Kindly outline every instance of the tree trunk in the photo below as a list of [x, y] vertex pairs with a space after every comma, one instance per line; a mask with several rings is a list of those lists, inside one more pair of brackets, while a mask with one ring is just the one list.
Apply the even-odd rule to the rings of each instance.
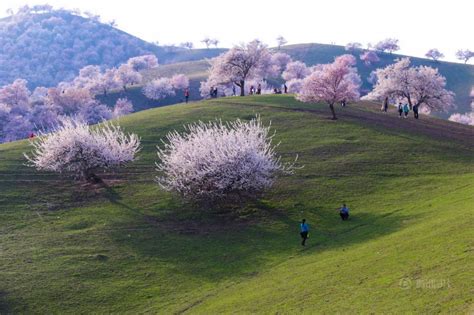
[[333, 120], [337, 120], [336, 114], [335, 111], [333, 104], [329, 104], [329, 106], [333, 116], [332, 118]]
[[246, 81], [242, 80], [240, 82], [240, 96], [245, 96], [245, 82]]
[[83, 172], [83, 176], [86, 181], [90, 183], [94, 184], [102, 182], [101, 178], [96, 175], [92, 170], [86, 170]]

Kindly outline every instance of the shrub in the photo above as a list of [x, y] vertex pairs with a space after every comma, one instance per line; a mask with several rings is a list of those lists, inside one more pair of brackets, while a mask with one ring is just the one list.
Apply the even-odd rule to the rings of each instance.
[[259, 117], [247, 122], [238, 120], [224, 124], [220, 121], [206, 123], [200, 122], [186, 126], [186, 132], [181, 134], [176, 131], [170, 132], [167, 136], [163, 148], [158, 147], [158, 155], [160, 162], [156, 164], [158, 170], [162, 175], [157, 177], [157, 181], [164, 190], [178, 193], [187, 200], [207, 203], [243, 201], [256, 198], [263, 192], [271, 187], [278, 174], [292, 174], [294, 170], [294, 164], [282, 164], [275, 151], [276, 145], [272, 145], [272, 138], [269, 134], [270, 127], [265, 127]]
[[68, 173], [79, 179], [85, 179], [89, 181], [100, 181], [95, 172], [102, 170], [120, 167], [126, 163], [134, 160], [137, 153], [139, 151], [140, 141], [137, 135], [133, 134], [125, 134], [119, 126], [110, 123], [106, 123], [99, 128], [93, 128], [82, 121], [71, 119], [63, 119], [59, 125], [49, 134], [41, 133], [34, 139], [30, 141], [33, 148], [31, 155], [24, 154], [28, 161], [28, 165], [39, 170], [50, 171], [61, 173]]

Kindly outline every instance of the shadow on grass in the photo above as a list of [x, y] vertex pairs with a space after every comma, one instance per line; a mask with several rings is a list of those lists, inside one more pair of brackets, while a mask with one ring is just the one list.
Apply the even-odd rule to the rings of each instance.
[[[170, 204], [170, 209], [177, 209], [164, 215], [148, 216], [142, 214], [144, 225], [150, 228], [125, 233], [118, 231], [111, 231], [111, 237], [117, 243], [134, 253], [135, 259], [155, 260], [161, 264], [165, 263], [174, 273], [213, 281], [237, 277], [251, 277], [272, 265], [278, 264], [300, 253], [299, 222], [291, 218], [287, 212], [276, 207], [267, 202], [258, 202], [238, 213], [231, 214], [213, 211], [197, 213], [189, 208], [180, 208]], [[335, 219], [322, 222], [322, 226], [318, 226], [313, 229], [309, 243], [316, 250], [307, 250], [302, 254], [314, 254], [318, 252], [365, 242], [397, 231], [405, 218], [397, 213], [387, 214], [362, 213], [352, 217], [350, 221], [340, 222]], [[140, 214], [141, 210], [124, 205], [128, 209]]]

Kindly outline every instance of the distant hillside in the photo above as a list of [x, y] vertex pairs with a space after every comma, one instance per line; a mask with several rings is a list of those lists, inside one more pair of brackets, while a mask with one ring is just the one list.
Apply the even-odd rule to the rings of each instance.
[[0, 20], [0, 85], [7, 84], [20, 77], [28, 80], [31, 88], [38, 86], [53, 86], [62, 81], [71, 79], [77, 74], [79, 69], [89, 64], [107, 67], [112, 67], [124, 62], [131, 57], [151, 53], [157, 55], [160, 63], [167, 63], [201, 59], [214, 56], [220, 53], [222, 49], [207, 49], [187, 50], [175, 47], [161, 47], [154, 45], [99, 21], [96, 17], [87, 18], [66, 10], [38, 10], [28, 9]]
[[[471, 87], [474, 86], [474, 66], [457, 63], [447, 62], [437, 62], [427, 59], [412, 57], [409, 56], [414, 66], [423, 65], [438, 68], [441, 74], [447, 78], [447, 88], [456, 93], [456, 102], [459, 108], [454, 112], [460, 112], [462, 113], [470, 111], [470, 95]], [[176, 73], [183, 73], [189, 76], [191, 80], [191, 96], [197, 99], [199, 98], [199, 82], [206, 79], [209, 63], [203, 60], [198, 61], [183, 62], [159, 67], [145, 73], [144, 76], [147, 81], [160, 76], [170, 76]], [[281, 51], [285, 52], [292, 56], [294, 59], [303, 61], [309, 65], [332, 62], [336, 56], [348, 53], [342, 46], [319, 44], [300, 44], [281, 47]], [[373, 70], [383, 67], [394, 62], [396, 58], [407, 57], [403, 55], [383, 53], [379, 54], [380, 61], [370, 66], [365, 65], [359, 58], [360, 52], [354, 53], [358, 61], [357, 68], [363, 82], [362, 89], [362, 93], [365, 94], [371, 90], [372, 86], [368, 81], [368, 77]], [[136, 91], [130, 91], [128, 97], [134, 101], [138, 108], [142, 109], [147, 108], [148, 104], [153, 104], [154, 107], [171, 104], [180, 99], [175, 97], [157, 101], [150, 102], [142, 95]], [[440, 113], [435, 115], [445, 118], [449, 117], [450, 113]], [[120, 96], [111, 95], [110, 105]], [[122, 97], [124, 92], [119, 92]]]

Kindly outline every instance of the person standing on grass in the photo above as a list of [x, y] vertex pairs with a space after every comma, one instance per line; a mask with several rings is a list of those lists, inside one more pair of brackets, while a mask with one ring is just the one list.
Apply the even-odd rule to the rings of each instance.
[[261, 90], [262, 90], [261, 88], [261, 84], [259, 83], [257, 87], [257, 90], [256, 94], [259, 95], [261, 94]]
[[385, 112], [387, 112], [388, 106], [388, 98], [387, 96], [384, 100], [382, 107], [382, 111]]
[[346, 106], [346, 99], [343, 99], [341, 102], [341, 106], [344, 107]]
[[413, 106], [414, 118], [417, 119], [419, 118], [418, 109], [419, 105], [415, 105]]
[[302, 219], [300, 226], [300, 233], [302, 240], [302, 241], [301, 245], [304, 246], [307, 239], [308, 238], [309, 228], [308, 224], [307, 224], [305, 219]]
[[403, 110], [403, 106], [401, 102], [399, 102], [398, 107], [399, 118], [403, 117], [402, 116]]
[[408, 105], [406, 102], [403, 107], [404, 117], [405, 118], [409, 117], [408, 116], [409, 110], [410, 110]]
[[288, 94], [288, 87], [286, 85], [285, 83], [283, 87], [284, 87], [284, 94]]
[[189, 99], [190, 94], [189, 92], [189, 88], [186, 88], [184, 92], [185, 99], [185, 103], [187, 104]]
[[342, 207], [341, 206], [339, 213], [340, 211], [340, 216], [343, 221], [348, 220], [349, 216], [349, 209], [346, 205], [345, 202]]
[[233, 96], [236, 96], [236, 89], [235, 85], [233, 85], [232, 90]]

